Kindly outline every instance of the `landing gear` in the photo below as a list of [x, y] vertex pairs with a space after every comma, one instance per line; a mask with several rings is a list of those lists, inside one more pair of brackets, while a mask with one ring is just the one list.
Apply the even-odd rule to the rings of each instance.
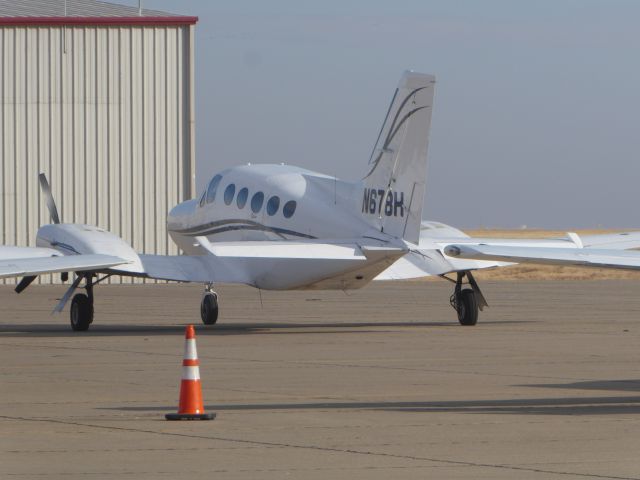
[[[74, 295], [70, 309], [70, 322], [72, 330], [77, 331], [87, 331], [93, 320], [94, 313], [93, 296], [93, 274], [86, 274], [84, 277], [86, 284], [85, 288], [87, 293], [85, 294], [79, 293]], [[75, 284], [77, 286], [79, 282]]]
[[[459, 323], [464, 326], [471, 326], [476, 325], [478, 320], [479, 310], [482, 311], [484, 307], [488, 305], [477, 283], [469, 271], [457, 272], [456, 286], [450, 300], [451, 306], [456, 310]], [[471, 288], [462, 289], [464, 277], [467, 277], [467, 283]]]
[[459, 323], [464, 326], [471, 326], [476, 325], [478, 319], [479, 311], [475, 293], [472, 289], [463, 289], [456, 296], [455, 305], [454, 307], [457, 311]]
[[94, 311], [93, 304], [88, 295], [80, 293], [73, 297], [70, 309], [70, 322], [72, 330], [77, 331], [87, 331], [93, 320]]
[[208, 283], [205, 287], [205, 291], [202, 298], [201, 305], [201, 318], [203, 323], [207, 325], [212, 325], [216, 323], [218, 319], [218, 297], [217, 293], [212, 290], [212, 285]]
[[[67, 303], [71, 298], [70, 317], [70, 322], [72, 330], [77, 331], [86, 331], [93, 322], [94, 316], [94, 304], [93, 287], [111, 276], [109, 273], [99, 279], [97, 274], [90, 272], [81, 272], [75, 279], [54, 309], [54, 313], [61, 313]], [[84, 279], [86, 294], [82, 293], [73, 294]]]

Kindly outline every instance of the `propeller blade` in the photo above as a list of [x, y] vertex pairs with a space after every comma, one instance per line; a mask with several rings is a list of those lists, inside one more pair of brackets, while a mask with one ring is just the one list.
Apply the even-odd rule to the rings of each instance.
[[51, 189], [46, 176], [44, 173], [39, 173], [39, 180], [41, 189], [46, 201], [46, 204], [50, 214], [51, 220], [54, 224], [59, 224], [60, 220], [57, 208], [51, 192]]
[[22, 279], [19, 283], [15, 288], [15, 292], [19, 294], [20, 293], [26, 289], [37, 277], [38, 276], [26, 276], [22, 278]]

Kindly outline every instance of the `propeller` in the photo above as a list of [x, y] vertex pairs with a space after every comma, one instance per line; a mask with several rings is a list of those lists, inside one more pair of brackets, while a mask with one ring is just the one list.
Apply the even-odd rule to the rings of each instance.
[[[39, 173], [39, 180], [41, 191], [45, 198], [47, 207], [49, 211], [52, 223], [56, 224], [60, 224], [60, 220], [57, 208], [51, 192], [50, 186], [46, 176], [44, 173]], [[15, 288], [15, 292], [19, 294], [31, 285], [31, 283], [38, 277], [35, 275], [24, 276]], [[62, 276], [63, 281], [67, 281], [68, 273], [63, 271]]]
[[49, 211], [52, 223], [57, 224], [61, 223], [57, 208], [53, 197], [49, 183], [45, 174], [40, 172], [39, 176], [39, 180], [42, 193], [45, 198], [47, 207]]

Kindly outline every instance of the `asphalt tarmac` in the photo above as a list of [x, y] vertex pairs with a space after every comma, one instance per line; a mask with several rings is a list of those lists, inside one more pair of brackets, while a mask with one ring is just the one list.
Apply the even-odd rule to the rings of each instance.
[[[70, 478], [389, 479], [479, 479], [640, 478], [640, 281], [565, 282], [484, 282], [482, 286], [491, 307], [482, 313], [477, 327], [460, 327], [447, 301], [452, 287], [444, 281], [429, 282], [376, 284], [356, 292], [260, 292], [246, 287], [220, 287], [221, 319], [213, 329], [199, 324], [200, 286], [180, 285], [99, 286], [96, 290], [96, 318], [89, 333], [70, 332], [67, 312], [55, 318], [48, 315], [64, 287], [33, 286], [18, 296], [7, 286], [0, 288], [0, 478]], [[181, 368], [184, 325], [196, 324], [205, 406], [218, 417], [210, 422], [166, 422], [163, 414], [176, 411]]]

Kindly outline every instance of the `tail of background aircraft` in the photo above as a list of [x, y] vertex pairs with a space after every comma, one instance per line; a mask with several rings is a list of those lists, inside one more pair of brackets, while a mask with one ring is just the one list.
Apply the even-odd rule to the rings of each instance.
[[393, 98], [370, 159], [367, 173], [363, 180], [362, 214], [375, 226], [386, 233], [397, 236], [414, 243], [418, 243], [425, 190], [427, 157], [427, 152], [434, 94], [435, 76], [407, 71], [403, 75]]

